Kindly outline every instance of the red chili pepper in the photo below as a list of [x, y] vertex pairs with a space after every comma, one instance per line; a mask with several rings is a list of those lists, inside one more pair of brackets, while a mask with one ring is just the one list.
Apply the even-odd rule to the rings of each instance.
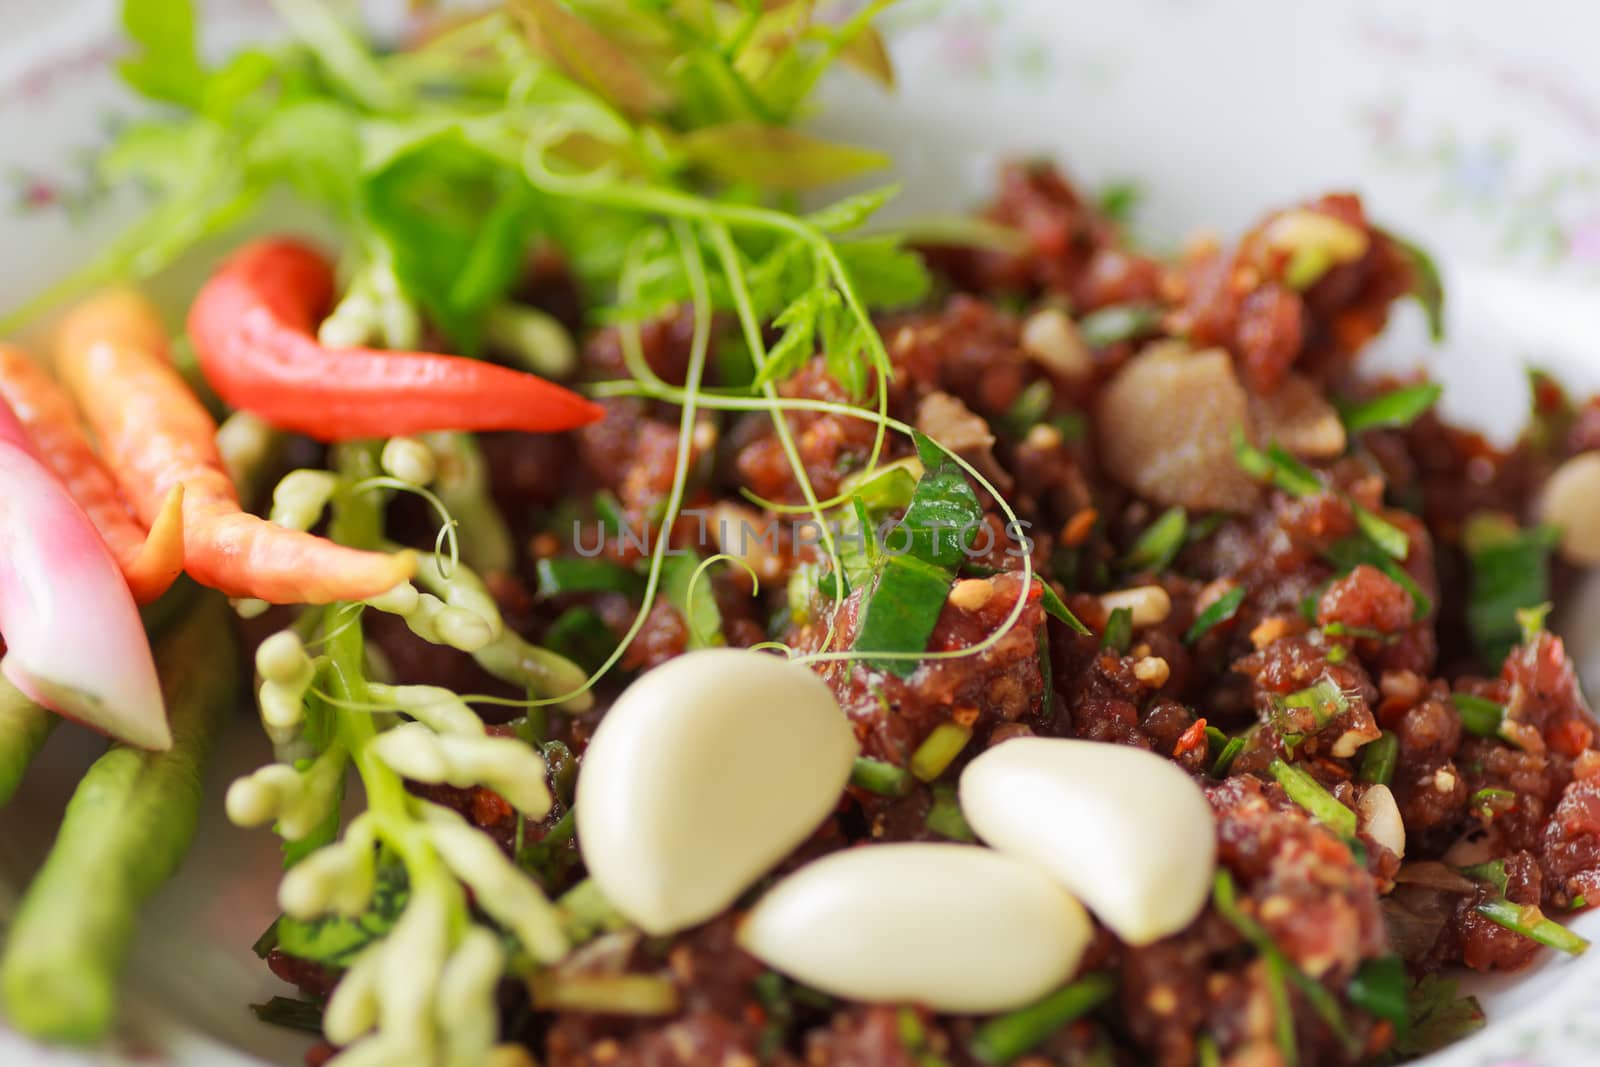
[[1199, 747], [1206, 742], [1207, 719], [1199, 718], [1192, 723], [1180, 736], [1175, 746], [1173, 756], [1179, 756], [1191, 750]]
[[392, 436], [442, 430], [511, 430], [549, 432], [571, 429], [600, 419], [604, 411], [595, 403], [538, 377], [478, 360], [429, 353], [324, 347], [315, 338], [316, 325], [331, 305], [335, 294], [333, 270], [326, 258], [312, 248], [290, 239], [272, 239], [245, 246], [203, 287], [190, 312], [188, 328], [206, 378], [224, 402], [253, 413], [277, 427], [327, 441]]

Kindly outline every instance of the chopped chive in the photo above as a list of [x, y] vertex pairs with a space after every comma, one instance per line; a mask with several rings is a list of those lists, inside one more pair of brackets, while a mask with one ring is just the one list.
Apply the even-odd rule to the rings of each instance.
[[633, 596], [641, 595], [645, 581], [635, 572], [618, 564], [606, 560], [582, 558], [559, 557], [539, 559], [535, 565], [539, 595], [545, 597], [577, 593], [612, 592]]
[[1198, 519], [1190, 521], [1186, 535], [1186, 543], [1191, 544], [1199, 543], [1214, 533], [1230, 518], [1226, 512], [1217, 511], [1208, 514]]
[[1501, 788], [1486, 787], [1476, 791], [1469, 797], [1469, 808], [1482, 814], [1484, 818], [1491, 821], [1498, 815], [1515, 809], [1517, 798], [1515, 792]]
[[1227, 734], [1215, 726], [1206, 725], [1205, 732], [1208, 748], [1208, 754], [1215, 756], [1226, 746], [1230, 739]]
[[1445, 330], [1444, 317], [1444, 305], [1445, 297], [1441, 276], [1432, 257], [1421, 247], [1389, 231], [1378, 230], [1406, 258], [1412, 272], [1412, 286], [1410, 294], [1418, 301], [1424, 312], [1432, 340], [1437, 342], [1443, 339]]
[[1155, 329], [1160, 325], [1162, 314], [1160, 306], [1150, 303], [1130, 303], [1102, 308], [1083, 317], [1078, 323], [1079, 332], [1086, 343], [1093, 348], [1103, 348], [1115, 343], [1132, 339]]
[[936, 726], [914, 752], [909, 762], [910, 771], [918, 779], [924, 782], [930, 782], [939, 777], [950, 765], [970, 740], [972, 733], [971, 727], [948, 721]]
[[1000, 419], [1001, 426], [1012, 437], [1023, 437], [1034, 426], [1045, 420], [1054, 398], [1054, 388], [1048, 380], [1040, 379], [1023, 388], [1015, 400]]
[[1355, 837], [1357, 825], [1356, 813], [1339, 801], [1308, 773], [1280, 759], [1274, 759], [1269, 768], [1273, 776], [1284, 789], [1290, 799], [1343, 838], [1350, 839]]
[[1408, 1030], [1410, 1021], [1407, 975], [1403, 961], [1396, 955], [1390, 954], [1363, 962], [1347, 987], [1346, 993], [1351, 1003], [1377, 1017], [1389, 1021], [1394, 1027], [1397, 1034], [1402, 1035]]
[[1194, 622], [1184, 634], [1184, 645], [1192, 645], [1210, 632], [1234, 617], [1245, 601], [1246, 595], [1250, 595], [1250, 591], [1241, 585], [1236, 585], [1211, 602], [1211, 606], [1196, 616]]
[[1168, 510], [1143, 531], [1121, 564], [1123, 569], [1131, 572], [1148, 571], [1160, 572], [1168, 568], [1186, 542], [1188, 518], [1186, 509], [1180, 506]]
[[1109, 974], [1091, 974], [1068, 985], [1031, 1005], [992, 1019], [978, 1028], [971, 1041], [970, 1052], [980, 1063], [999, 1066], [1010, 1063], [1033, 1049], [1062, 1028], [1108, 1001], [1116, 989], [1116, 980]]
[[1108, 619], [1101, 641], [1101, 647], [1113, 649], [1119, 653], [1126, 653], [1132, 641], [1133, 628], [1131, 608], [1119, 607], [1114, 609]]
[[274, 996], [265, 1003], [249, 1005], [251, 1010], [259, 1020], [265, 1023], [321, 1036], [323, 1029], [323, 1008], [314, 1002], [278, 996]]
[[1347, 431], [1352, 434], [1375, 428], [1398, 428], [1408, 426], [1435, 404], [1443, 392], [1443, 387], [1436, 383], [1425, 383], [1395, 390], [1361, 402], [1338, 404], [1340, 415]]
[[[1293, 1064], [1296, 1051], [1293, 1022], [1285, 980], [1295, 986], [1330, 1030], [1337, 1035], [1352, 1058], [1360, 1051], [1361, 1043], [1347, 1025], [1338, 1001], [1331, 992], [1292, 963], [1273, 939], [1269, 931], [1240, 907], [1231, 873], [1225, 868], [1219, 868], [1214, 878], [1212, 900], [1218, 914], [1258, 951], [1266, 965], [1273, 985], [1280, 986], [1283, 1017], [1289, 1021], [1286, 1059]], [[1278, 1003], [1278, 994], [1274, 992], [1274, 1002]]]
[[561, 895], [556, 902], [564, 928], [573, 943], [582, 944], [604, 933], [626, 929], [630, 923], [601, 892], [592, 878], [585, 878]]
[[1460, 868], [1460, 873], [1467, 878], [1492, 885], [1502, 897], [1507, 892], [1509, 877], [1505, 860], [1498, 859]]
[[1077, 633], [1087, 635], [1092, 632], [1067, 606], [1049, 583], [1041, 578], [1038, 580], [1041, 587], [1041, 605], [1049, 615], [1064, 623]]
[[955, 789], [948, 786], [934, 788], [934, 799], [924, 823], [928, 829], [948, 839], [968, 843], [973, 842], [975, 838], [961, 811]]
[[1539, 943], [1574, 956], [1581, 955], [1589, 948], [1590, 943], [1584, 938], [1550, 919], [1535, 905], [1520, 905], [1501, 898], [1481, 902], [1474, 909], [1480, 914], [1501, 926]]
[[1403, 560], [1408, 556], [1410, 548], [1409, 537], [1403, 530], [1383, 519], [1375, 513], [1351, 501], [1351, 509], [1357, 525], [1364, 535], [1388, 555], [1397, 560]]
[[1242, 735], [1230, 738], [1223, 747], [1212, 766], [1210, 773], [1213, 778], [1220, 779], [1226, 777], [1234, 761], [1246, 745], [1246, 737]]
[[1490, 738], [1499, 737], [1506, 713], [1505, 707], [1489, 699], [1466, 693], [1452, 693], [1449, 699], [1458, 712], [1464, 729], [1476, 736]]
[[907, 795], [913, 787], [913, 777], [904, 769], [882, 760], [869, 757], [857, 757], [852, 768], [850, 784], [881, 796], [898, 797]]
[[1234, 455], [1240, 468], [1257, 480], [1270, 482], [1285, 492], [1297, 497], [1311, 496], [1323, 491], [1323, 484], [1314, 471], [1287, 453], [1280, 445], [1272, 443], [1265, 452], [1249, 444], [1242, 428], [1235, 426], [1232, 436]]
[[[855, 647], [862, 652], [924, 652], [951, 587], [951, 576], [945, 569], [908, 555], [891, 555], [886, 558], [876, 585], [864, 601]], [[908, 678], [918, 667], [919, 661], [911, 658], [868, 658], [869, 665]]]
[[1287, 980], [1288, 964], [1279, 953], [1265, 955], [1265, 968], [1269, 997], [1273, 1011], [1274, 1037], [1285, 1067], [1298, 1067], [1298, 1049], [1293, 1015]]
[[1359, 780], [1369, 783], [1388, 785], [1392, 780], [1398, 758], [1399, 743], [1395, 732], [1384, 730], [1380, 737], [1363, 747], [1358, 776]]
[[1579, 894], [1572, 899], [1568, 906], [1568, 911], [1577, 911], [1585, 908], [1589, 905], [1584, 894]]
[[566, 1011], [616, 1015], [651, 1016], [670, 1014], [678, 1009], [677, 989], [667, 977], [647, 974], [592, 974], [546, 970], [535, 973], [528, 980], [534, 1006], [543, 1011]]

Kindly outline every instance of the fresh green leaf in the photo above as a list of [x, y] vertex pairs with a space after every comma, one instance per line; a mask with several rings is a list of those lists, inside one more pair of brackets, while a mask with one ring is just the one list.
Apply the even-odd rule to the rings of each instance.
[[1399, 1035], [1391, 1049], [1391, 1054], [1398, 1059], [1409, 1059], [1426, 1055], [1460, 1040], [1485, 1025], [1484, 1015], [1475, 997], [1459, 995], [1459, 981], [1436, 974], [1428, 974], [1409, 987], [1407, 999], [1410, 1024], [1405, 1033]]
[[1049, 582], [1039, 578], [1037, 580], [1041, 586], [1041, 604], [1047, 614], [1064, 623], [1076, 633], [1086, 635], [1092, 632], [1067, 606]]
[[375, 892], [369, 909], [358, 918], [352, 919], [331, 915], [312, 920], [298, 920], [288, 916], [281, 917], [277, 925], [278, 947], [289, 956], [337, 968], [346, 967], [360, 951], [375, 941], [385, 937], [397, 922], [409, 896], [405, 867], [393, 860], [379, 863]]
[[1131, 223], [1134, 215], [1144, 197], [1143, 188], [1135, 181], [1116, 181], [1103, 186], [1098, 192], [1096, 199], [1097, 209], [1101, 215], [1120, 226], [1125, 226]]
[[360, 131], [356, 115], [351, 110], [326, 100], [314, 99], [291, 104], [274, 112], [251, 140], [246, 161], [254, 172], [282, 179], [311, 202], [328, 205], [350, 220], [359, 209], [361, 154]]
[[1237, 613], [1247, 596], [1249, 591], [1242, 585], [1230, 589], [1210, 605], [1197, 617], [1185, 634], [1183, 639], [1186, 644], [1193, 644], [1219, 625], [1232, 619]]
[[886, 185], [841, 199], [807, 215], [806, 219], [812, 226], [829, 233], [844, 233], [857, 229], [900, 192], [899, 185]]
[[263, 1003], [250, 1005], [251, 1010], [261, 1022], [299, 1031], [321, 1037], [323, 1030], [323, 1007], [316, 1002], [275, 996]]
[[644, 117], [662, 109], [670, 103], [670, 94], [628, 54], [627, 50], [555, 0], [511, 0], [511, 9], [535, 32], [535, 40], [576, 80], [630, 116]]
[[613, 561], [594, 558], [549, 557], [538, 560], [535, 566], [539, 596], [544, 597], [605, 592], [619, 593], [635, 598], [643, 593], [644, 581], [637, 573]]
[[1124, 570], [1131, 572], [1161, 572], [1167, 569], [1185, 544], [1188, 525], [1187, 511], [1182, 507], [1174, 507], [1163, 514], [1143, 531], [1121, 564]]
[[[862, 608], [862, 619], [854, 647], [861, 652], [921, 652], [925, 650], [951, 586], [949, 570], [911, 555], [891, 555], [886, 558], [876, 585], [869, 590]], [[919, 662], [913, 659], [871, 659], [867, 663], [905, 678], [915, 672]]]
[[701, 561], [697, 555], [670, 555], [662, 572], [662, 589], [669, 602], [684, 619], [688, 634], [687, 648], [694, 649], [723, 646], [727, 643], [722, 630], [722, 618], [708, 574], [702, 574], [698, 582], [693, 579]]
[[777, 190], [800, 191], [849, 179], [887, 166], [889, 160], [882, 153], [854, 146], [828, 141], [792, 128], [742, 120], [695, 130], [681, 139], [680, 146], [690, 160], [720, 180]]
[[1507, 892], [1509, 877], [1505, 860], [1502, 858], [1460, 868], [1461, 874], [1470, 879], [1492, 885], [1502, 897]]
[[837, 244], [836, 251], [861, 299], [867, 306], [877, 309], [892, 310], [917, 304], [926, 298], [932, 287], [931, 278], [921, 257], [903, 247], [898, 236], [882, 236], [845, 241]]
[[122, 21], [129, 38], [139, 47], [137, 52], [119, 63], [118, 68], [127, 85], [149, 98], [196, 109], [202, 102], [207, 75], [198, 57], [196, 19], [192, 0], [123, 0]]
[[1392, 954], [1363, 961], [1347, 988], [1346, 993], [1351, 1003], [1377, 1017], [1389, 1021], [1394, 1027], [1397, 1035], [1404, 1035], [1410, 1025], [1411, 1015], [1407, 995], [1409, 982], [1404, 964], [1398, 956]]
[[1485, 528], [1470, 521], [1463, 537], [1471, 565], [1471, 582], [1467, 618], [1476, 646], [1488, 665], [1497, 668], [1521, 637], [1517, 611], [1550, 601], [1550, 552], [1557, 540], [1556, 532], [1547, 526], [1523, 530], [1512, 528], [1495, 535], [1473, 535], [1474, 530]]
[[616, 648], [618, 640], [599, 614], [591, 608], [581, 606], [571, 608], [561, 614], [545, 632], [542, 644], [558, 654], [576, 663], [591, 673], [599, 668]]
[[973, 532], [983, 519], [983, 511], [962, 470], [919, 433], [916, 443], [925, 469], [903, 518], [903, 530], [885, 534], [885, 544], [891, 551], [902, 550], [917, 558], [942, 568], [953, 569], [962, 562]]
[[1347, 432], [1353, 434], [1376, 428], [1396, 428], [1408, 426], [1436, 404], [1444, 389], [1438, 383], [1426, 383], [1393, 390], [1365, 401], [1338, 405]]

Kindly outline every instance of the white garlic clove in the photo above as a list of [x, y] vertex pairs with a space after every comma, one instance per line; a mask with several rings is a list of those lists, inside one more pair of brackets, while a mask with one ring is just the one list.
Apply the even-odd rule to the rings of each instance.
[[1373, 784], [1361, 795], [1357, 811], [1360, 831], [1401, 859], [1405, 857], [1406, 833], [1402, 817], [1392, 792], [1387, 785]]
[[1578, 454], [1560, 465], [1546, 483], [1539, 503], [1542, 520], [1561, 529], [1561, 555], [1579, 566], [1600, 566], [1600, 450]]
[[1214, 816], [1202, 790], [1178, 764], [1134, 747], [1071, 739], [1023, 738], [1002, 743], [976, 758], [962, 774], [959, 791], [962, 810], [971, 828], [990, 846], [1040, 865], [1087, 905], [1103, 923], [1129, 944], [1144, 945], [1181, 930], [1202, 911], [1211, 887], [1216, 851]]
[[606, 898], [643, 929], [658, 936], [695, 924], [720, 912], [810, 834], [837, 804], [858, 750], [852, 729], [827, 685], [812, 671], [768, 654], [740, 649], [707, 649], [684, 654], [641, 676], [611, 707], [586, 750], [579, 775], [575, 808], [578, 834], [590, 874]]
[[741, 946], [763, 962], [801, 982], [834, 995], [872, 1002], [916, 1002], [942, 1012], [995, 1013], [1026, 1005], [1058, 987], [1074, 973], [1092, 936], [1092, 927], [1081, 905], [1036, 867], [985, 848], [952, 844], [892, 844], [861, 847], [829, 855], [783, 880], [761, 899], [738, 930]]

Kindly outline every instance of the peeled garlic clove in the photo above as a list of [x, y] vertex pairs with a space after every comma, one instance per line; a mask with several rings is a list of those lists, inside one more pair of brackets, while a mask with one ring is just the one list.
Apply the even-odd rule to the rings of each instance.
[[1200, 913], [1209, 895], [1215, 863], [1216, 844], [1213, 812], [1199, 786], [1175, 763], [1136, 747], [1069, 739], [1023, 738], [1002, 743], [974, 759], [961, 776], [959, 795], [963, 813], [976, 834], [993, 847], [1040, 865], [1087, 905], [1103, 923], [1130, 945], [1145, 945], [1184, 928]]
[[1561, 529], [1561, 554], [1571, 562], [1583, 566], [1600, 566], [1600, 450], [1580, 454], [1559, 465], [1546, 484], [1539, 502], [1542, 520]]
[[810, 670], [765, 653], [739, 649], [707, 649], [684, 654], [643, 675], [621, 695], [605, 716], [582, 760], [575, 803], [577, 830], [589, 872], [608, 901], [647, 932], [658, 935], [689, 927], [720, 912], [814, 830], [835, 806], [849, 776], [858, 749], [852, 729], [827, 685]]
[[753, 956], [804, 984], [841, 997], [872, 1002], [917, 1002], [941, 1012], [995, 1013], [1026, 1005], [1063, 984], [1076, 970], [1093, 932], [1082, 906], [1041, 871], [1028, 864], [985, 848], [951, 844], [891, 844], [861, 847], [829, 855], [783, 880], [762, 898], [739, 929], [738, 940]]

